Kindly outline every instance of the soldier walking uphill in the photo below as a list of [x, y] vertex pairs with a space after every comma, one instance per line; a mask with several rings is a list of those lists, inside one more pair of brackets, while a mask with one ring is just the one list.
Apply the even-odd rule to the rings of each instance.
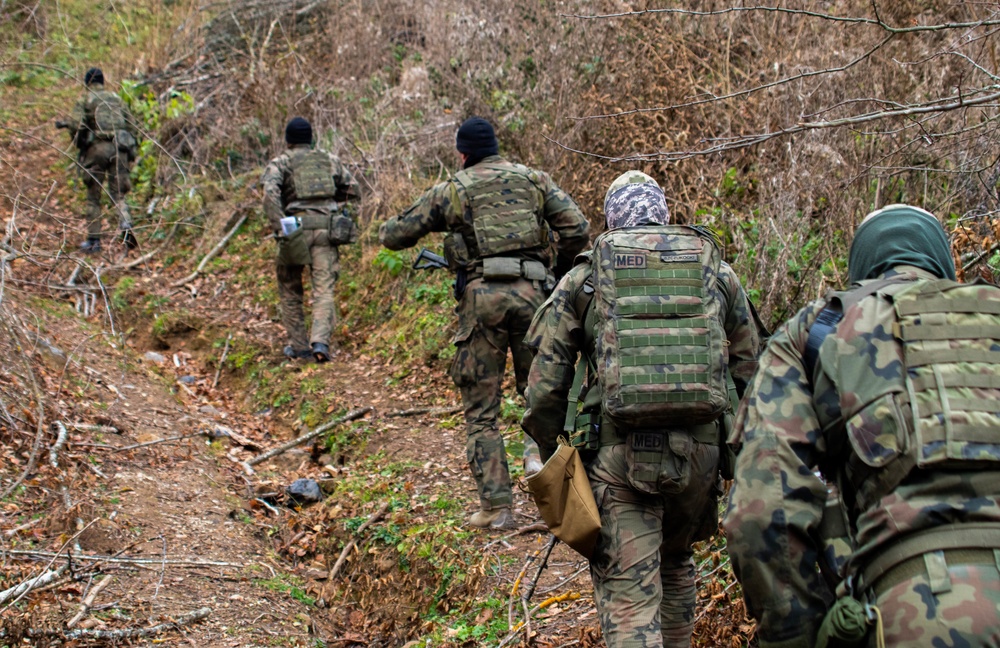
[[[464, 166], [451, 180], [435, 185], [402, 214], [383, 224], [379, 234], [382, 245], [395, 250], [410, 247], [429, 232], [449, 232], [445, 241], [445, 255], [456, 276], [458, 328], [454, 341], [457, 348], [450, 374], [462, 394], [467, 430], [467, 459], [478, 486], [481, 510], [470, 517], [470, 525], [483, 528], [506, 528], [512, 526], [512, 492], [502, 435], [497, 426], [508, 347], [512, 353], [518, 392], [523, 394], [531, 355], [522, 342], [534, 312], [544, 300], [556, 278], [571, 267], [573, 256], [588, 244], [588, 223], [572, 199], [551, 181], [546, 173], [504, 160], [498, 154], [498, 144], [492, 125], [480, 118], [470, 118], [457, 131], [456, 144]], [[550, 270], [549, 230], [557, 233], [555, 271]]]
[[[743, 442], [725, 524], [735, 571], [742, 584], [748, 610], [757, 620], [761, 647], [864, 646], [998, 646], [1000, 632], [1000, 288], [987, 283], [958, 284], [946, 232], [930, 213], [912, 206], [892, 205], [869, 215], [856, 230], [849, 257], [850, 288], [807, 305], [772, 336], [737, 422], [736, 438]], [[853, 546], [834, 597], [819, 568], [826, 539], [845, 534]], [[822, 477], [839, 485], [841, 505], [825, 507], [828, 489], [812, 468], [818, 465]]]
[[71, 121], [56, 125], [68, 128], [74, 145], [80, 150], [77, 162], [81, 177], [88, 191], [84, 215], [87, 225], [87, 238], [79, 248], [86, 253], [96, 253], [101, 250], [102, 218], [101, 198], [105, 189], [118, 216], [121, 241], [130, 249], [137, 247], [125, 195], [130, 191], [129, 169], [137, 154], [138, 134], [133, 117], [117, 93], [105, 90], [103, 72], [97, 68], [92, 68], [85, 73], [86, 94], [74, 107]]
[[544, 459], [555, 453], [561, 435], [581, 450], [600, 515], [601, 529], [590, 562], [599, 619], [605, 641], [610, 648], [689, 647], [693, 628], [696, 596], [692, 543], [712, 536], [718, 528], [720, 442], [738, 393], [742, 393], [756, 367], [759, 339], [749, 303], [734, 271], [722, 261], [716, 237], [702, 228], [669, 225], [670, 216], [662, 190], [650, 176], [632, 170], [613, 181], [604, 199], [607, 230], [596, 239], [593, 252], [581, 256], [536, 315], [524, 342], [535, 351], [525, 394], [528, 406], [521, 425], [537, 441]]
[[[288, 122], [284, 135], [289, 149], [270, 162], [263, 173], [264, 211], [279, 243], [279, 251], [276, 268], [283, 324], [289, 339], [283, 353], [290, 358], [314, 358], [318, 363], [330, 360], [330, 338], [336, 319], [334, 287], [340, 271], [338, 245], [355, 242], [358, 235], [354, 221], [341, 213], [341, 202], [360, 199], [357, 182], [335, 155], [311, 146], [313, 138], [311, 123], [297, 116]], [[311, 331], [308, 338], [305, 325], [303, 271], [310, 267], [313, 306]]]

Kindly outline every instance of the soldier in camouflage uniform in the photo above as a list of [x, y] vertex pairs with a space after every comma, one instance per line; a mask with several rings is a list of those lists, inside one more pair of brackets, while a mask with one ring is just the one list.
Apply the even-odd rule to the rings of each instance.
[[[330, 360], [330, 337], [336, 321], [334, 286], [340, 271], [338, 245], [342, 243], [330, 235], [331, 218], [339, 218], [341, 203], [360, 198], [359, 188], [354, 178], [337, 157], [330, 153], [312, 147], [313, 134], [311, 124], [301, 116], [288, 121], [285, 132], [288, 149], [268, 164], [263, 174], [264, 209], [270, 227], [279, 241], [279, 252], [276, 268], [282, 319], [288, 338], [284, 353], [288, 358], [314, 358], [318, 363]], [[312, 325], [308, 338], [305, 324], [303, 270], [309, 266], [312, 289]], [[285, 217], [295, 217], [298, 229], [285, 235], [281, 221]]]
[[134, 119], [122, 100], [116, 93], [104, 89], [104, 74], [99, 68], [92, 68], [85, 73], [86, 94], [74, 107], [71, 120], [66, 124], [58, 124], [68, 128], [74, 145], [79, 149], [78, 164], [80, 175], [88, 191], [84, 215], [87, 225], [87, 239], [79, 246], [82, 252], [92, 254], [101, 251], [102, 216], [101, 197], [105, 190], [118, 216], [122, 242], [130, 249], [138, 246], [132, 231], [132, 224], [125, 196], [131, 189], [129, 169], [137, 154], [138, 132]]
[[[856, 232], [849, 257], [850, 290], [809, 304], [778, 330], [771, 339], [737, 421], [734, 440], [742, 442], [729, 509], [724, 519], [729, 549], [762, 648], [825, 646], [818, 637], [848, 629], [858, 637], [857, 646], [877, 646], [882, 633], [885, 646], [996, 646], [1000, 631], [1000, 364], [995, 356], [1000, 344], [1000, 289], [988, 284], [956, 285], [954, 266], [946, 234], [931, 213], [904, 205], [892, 205], [869, 215]], [[854, 547], [834, 593], [822, 576], [824, 545], [839, 525]], [[828, 492], [825, 480], [839, 484], [842, 504], [824, 508]], [[841, 524], [829, 524], [832, 512]]]
[[[511, 514], [512, 492], [503, 439], [497, 426], [508, 347], [512, 353], [518, 393], [523, 393], [531, 354], [521, 343], [533, 315], [558, 277], [570, 267], [574, 256], [589, 243], [588, 223], [576, 204], [546, 173], [504, 160], [498, 154], [498, 143], [491, 125], [481, 118], [472, 118], [462, 124], [455, 142], [464, 166], [452, 179], [432, 187], [405, 212], [381, 225], [380, 242], [391, 250], [409, 248], [430, 232], [449, 232], [445, 242], [445, 255], [456, 274], [458, 329], [453, 341], [457, 348], [450, 375], [461, 391], [467, 428], [467, 458], [479, 492], [481, 510], [470, 517], [470, 525], [482, 528], [509, 528], [514, 522]], [[557, 234], [554, 273], [551, 269], [549, 230]], [[526, 442], [526, 457], [530, 460], [533, 445]]]
[[[696, 596], [692, 543], [712, 536], [718, 529], [719, 472], [721, 420], [685, 429], [654, 431], [662, 436], [677, 433], [688, 440], [690, 472], [688, 484], [669, 494], [657, 486], [641, 490], [631, 478], [626, 437], [633, 429], [617, 429], [605, 418], [601, 418], [599, 447], [582, 453], [603, 525], [590, 564], [602, 632], [608, 647], [689, 647], [694, 623]], [[596, 367], [595, 289], [591, 278], [595, 276], [594, 259], [590, 253], [581, 256], [535, 317], [525, 341], [536, 353], [530, 370], [526, 395], [528, 406], [521, 425], [538, 443], [545, 460], [555, 451], [567, 417], [568, 396], [573, 385], [578, 354], [586, 354], [589, 366]], [[751, 318], [749, 303], [734, 271], [723, 261], [715, 279], [700, 277], [697, 283], [717, 287], [720, 325], [729, 343], [721, 342], [719, 365], [727, 365], [740, 395], [755, 371], [760, 338]], [[606, 193], [605, 212], [608, 229], [668, 225], [670, 216], [663, 192], [651, 177], [633, 170], [617, 178]], [[585, 402], [591, 403], [596, 392], [600, 403], [600, 383], [592, 378]]]

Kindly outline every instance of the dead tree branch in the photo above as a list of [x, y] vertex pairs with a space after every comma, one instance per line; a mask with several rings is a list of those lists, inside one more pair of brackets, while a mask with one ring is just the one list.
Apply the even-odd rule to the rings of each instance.
[[312, 439], [342, 423], [357, 419], [374, 410], [372, 406], [367, 406], [349, 412], [343, 416], [333, 420], [323, 425], [308, 433], [270, 450], [258, 455], [243, 463], [244, 469], [251, 473], [253, 472], [251, 467], [285, 452]]
[[248, 218], [249, 213], [244, 213], [233, 227], [229, 231], [202, 259], [193, 273], [171, 284], [171, 288], [176, 288], [181, 287], [192, 281], [200, 275], [209, 261], [217, 255], [227, 245], [229, 241]]
[[[328, 578], [331, 582], [336, 577], [343, 565], [349, 553], [356, 547], [357, 539], [355, 538], [347, 543], [330, 572]], [[355, 533], [355, 537], [359, 536], [373, 524], [382, 519], [388, 510], [390, 503], [386, 502], [359, 527]]]

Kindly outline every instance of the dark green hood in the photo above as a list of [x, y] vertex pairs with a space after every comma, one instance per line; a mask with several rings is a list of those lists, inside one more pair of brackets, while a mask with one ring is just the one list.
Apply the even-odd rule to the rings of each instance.
[[849, 258], [849, 275], [851, 284], [867, 279], [875, 278], [896, 266], [909, 265], [923, 269], [940, 278], [957, 279], [949, 242], [942, 226], [933, 215], [922, 209], [906, 205], [890, 205], [869, 215], [858, 228], [851, 246]]

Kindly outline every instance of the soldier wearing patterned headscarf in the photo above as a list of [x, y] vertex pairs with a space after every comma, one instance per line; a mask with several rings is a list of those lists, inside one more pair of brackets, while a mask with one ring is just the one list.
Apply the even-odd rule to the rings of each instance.
[[134, 118], [121, 98], [115, 93], [105, 89], [105, 80], [102, 70], [93, 67], [85, 73], [84, 82], [86, 90], [84, 97], [74, 106], [71, 121], [56, 125], [69, 129], [73, 144], [80, 150], [77, 162], [82, 180], [88, 191], [84, 215], [87, 226], [87, 238], [80, 246], [81, 252], [95, 254], [101, 250], [102, 223], [102, 194], [107, 193], [117, 215], [121, 241], [130, 249], [137, 247], [138, 243], [132, 231], [132, 223], [125, 196], [131, 189], [129, 170], [137, 155], [139, 134]]
[[[341, 212], [344, 202], [360, 200], [358, 183], [336, 155], [313, 147], [313, 128], [305, 118], [295, 117], [286, 124], [285, 137], [288, 149], [269, 163], [262, 176], [264, 210], [279, 246], [276, 270], [282, 319], [288, 341], [283, 354], [289, 358], [312, 358], [321, 363], [329, 361], [331, 336], [336, 320], [334, 289], [340, 270], [338, 246], [357, 240], [357, 229], [351, 218]], [[312, 293], [312, 325], [308, 335], [305, 324], [303, 273], [309, 267]]]
[[558, 436], [565, 435], [582, 453], [602, 524], [590, 562], [599, 619], [605, 641], [610, 648], [688, 648], [694, 628], [696, 596], [692, 543], [712, 536], [718, 528], [720, 442], [725, 439], [725, 421], [731, 421], [732, 404], [754, 374], [760, 341], [748, 300], [734, 271], [723, 261], [714, 235], [700, 228], [672, 225], [664, 193], [652, 177], [632, 170], [613, 181], [605, 197], [606, 232], [595, 241], [594, 252], [581, 255], [534, 318], [525, 342], [535, 353], [529, 374], [522, 428], [536, 440], [545, 459], [556, 451]]
[[[735, 573], [741, 582], [749, 614], [758, 620], [757, 637], [762, 648], [811, 648], [815, 646], [994, 646], [1000, 634], [1000, 350], [1000, 288], [986, 283], [958, 284], [948, 238], [934, 215], [908, 205], [891, 205], [870, 214], [857, 229], [849, 255], [850, 288], [808, 304], [773, 334], [738, 418], [733, 440], [742, 442], [729, 509], [724, 521]], [[846, 537], [850, 547], [848, 559], [833, 576], [821, 568], [829, 538]], [[827, 483], [837, 483], [841, 497], [829, 505]]]
[[[518, 393], [523, 393], [531, 354], [521, 343], [533, 315], [550, 291], [555, 280], [569, 268], [575, 255], [588, 244], [588, 223], [574, 201], [543, 172], [502, 159], [492, 124], [477, 116], [463, 122], [456, 135], [456, 146], [464, 167], [451, 179], [432, 187], [405, 212], [381, 225], [380, 242], [391, 250], [409, 248], [430, 232], [446, 232], [445, 255], [456, 276], [458, 330], [453, 340], [457, 351], [449, 373], [462, 394], [467, 432], [467, 459], [478, 488], [481, 509], [470, 517], [470, 525], [481, 528], [511, 528], [514, 522], [511, 510], [513, 498], [503, 438], [497, 426], [508, 347], [512, 353]], [[536, 447], [526, 439], [526, 473], [539, 469]], [[554, 266], [550, 249], [550, 232], [556, 233]]]

